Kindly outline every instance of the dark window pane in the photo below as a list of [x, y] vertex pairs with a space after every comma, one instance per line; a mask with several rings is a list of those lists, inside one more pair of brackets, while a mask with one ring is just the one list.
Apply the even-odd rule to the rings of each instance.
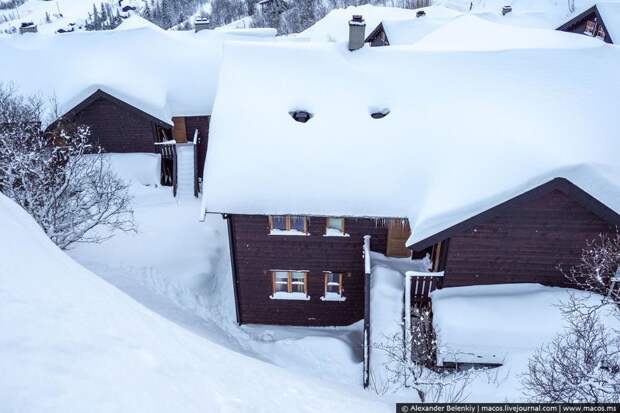
[[288, 292], [288, 275], [289, 273], [285, 271], [277, 271], [272, 274], [274, 274], [275, 286], [275, 291], [278, 292]]
[[306, 217], [302, 216], [291, 216], [290, 219], [290, 228], [301, 232], [305, 232], [306, 230]]
[[286, 217], [284, 216], [271, 216], [271, 229], [286, 230]]

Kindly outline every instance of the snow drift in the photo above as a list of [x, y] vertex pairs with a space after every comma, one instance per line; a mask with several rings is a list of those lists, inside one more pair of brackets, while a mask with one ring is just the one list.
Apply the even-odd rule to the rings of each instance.
[[235, 353], [196, 336], [144, 308], [73, 261], [49, 241], [31, 218], [13, 202], [0, 195], [0, 321], [0, 371], [0, 404], [3, 410], [26, 412], [82, 411], [149, 412], [226, 412], [241, 411], [250, 407], [257, 412], [303, 411], [335, 411], [345, 406], [356, 411], [388, 411], [389, 407], [354, 395], [343, 387], [300, 378], [281, 369]]

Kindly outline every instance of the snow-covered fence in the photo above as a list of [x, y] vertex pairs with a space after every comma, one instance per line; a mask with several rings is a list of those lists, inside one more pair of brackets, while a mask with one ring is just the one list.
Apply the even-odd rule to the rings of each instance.
[[156, 142], [155, 145], [159, 147], [162, 159], [162, 165], [165, 165], [162, 169], [163, 173], [163, 184], [172, 185], [173, 189], [173, 195], [175, 198], [177, 194], [178, 176], [178, 166], [176, 148], [176, 140], [168, 140], [161, 142]]
[[367, 388], [369, 384], [370, 366], [370, 297], [371, 279], [370, 281], [371, 271], [370, 244], [371, 235], [365, 235], [364, 238], [363, 248], [364, 270], [364, 295], [365, 299], [364, 304], [364, 320], [363, 343], [363, 387]]

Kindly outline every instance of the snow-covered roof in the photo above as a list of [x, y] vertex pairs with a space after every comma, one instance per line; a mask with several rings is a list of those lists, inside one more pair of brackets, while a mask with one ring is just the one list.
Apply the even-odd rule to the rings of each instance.
[[596, 4], [596, 6], [604, 22], [606, 28], [610, 36], [615, 43], [620, 43], [620, 3], [614, 2], [601, 2]]
[[[227, 44], [211, 126], [205, 173], [204, 211], [246, 214], [299, 214], [342, 216], [409, 217], [413, 230], [412, 244], [557, 176], [565, 176], [619, 213], [620, 197], [615, 195], [620, 176], [617, 164], [620, 123], [616, 104], [620, 91], [620, 50], [589, 37], [557, 32], [557, 49], [536, 48], [538, 36], [531, 37], [532, 49], [492, 51], [420, 51], [408, 46], [369, 48], [349, 52], [344, 44], [295, 43], [252, 45], [237, 43]], [[307, 123], [296, 122], [288, 112], [305, 109], [313, 115]], [[391, 112], [381, 119], [373, 119], [371, 112]]]
[[412, 44], [443, 25], [451, 18], [424, 18], [390, 20], [386, 20], [381, 23], [390, 45], [403, 45]]
[[419, 50], [455, 50], [488, 51], [514, 49], [574, 49], [578, 47], [592, 47], [592, 41], [579, 35], [573, 35], [573, 39], [567, 38], [566, 33], [545, 29], [526, 28], [496, 23], [471, 14], [452, 19], [426, 35], [416, 42], [415, 48]]
[[[366, 34], [368, 34], [384, 20], [391, 20], [391, 21], [416, 18], [416, 10], [368, 5], [350, 6], [344, 9], [335, 9], [329, 12], [326, 16], [304, 31], [288, 37], [296, 37], [307, 38], [313, 41], [323, 41], [342, 42], [348, 40], [349, 30], [348, 22], [352, 19], [352, 15], [362, 15], [366, 24]], [[444, 6], [439, 8], [445, 10]]]
[[[130, 28], [140, 18], [134, 17], [127, 30], [67, 33], [60, 35], [37, 34], [0, 38], [0, 55], [3, 61], [11, 64], [0, 64], [0, 80], [14, 83], [20, 93], [27, 95], [38, 94], [45, 98], [55, 97], [60, 114], [68, 111], [98, 89], [102, 90], [169, 124], [172, 116], [210, 115], [215, 94], [221, 59], [222, 43], [228, 39], [249, 39], [248, 29], [238, 36], [233, 33], [207, 30], [197, 32], [165, 31], [151, 25], [139, 28]], [[258, 38], [265, 38], [265, 31], [261, 30]]]

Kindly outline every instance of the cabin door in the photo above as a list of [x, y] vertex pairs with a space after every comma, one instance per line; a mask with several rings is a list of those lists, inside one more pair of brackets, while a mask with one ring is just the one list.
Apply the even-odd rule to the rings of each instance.
[[388, 223], [388, 230], [386, 254], [387, 256], [396, 257], [411, 257], [411, 251], [406, 246], [406, 242], [411, 234], [411, 231], [409, 225], [408, 220], [404, 219], [391, 219]]

